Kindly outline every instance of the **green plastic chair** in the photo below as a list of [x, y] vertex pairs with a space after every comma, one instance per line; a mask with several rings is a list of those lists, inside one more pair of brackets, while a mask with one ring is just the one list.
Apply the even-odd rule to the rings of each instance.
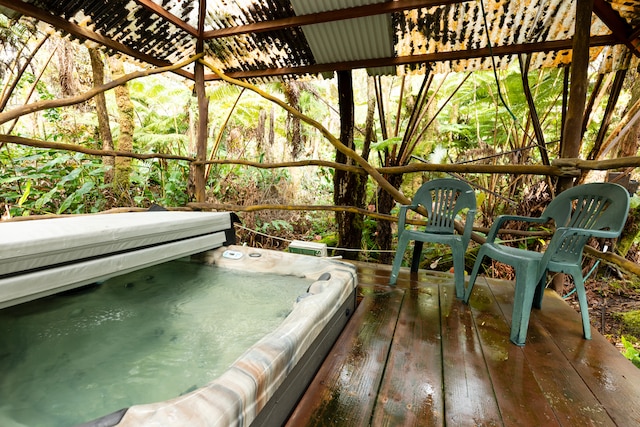
[[[410, 240], [415, 240], [411, 269], [412, 273], [418, 270], [424, 242], [428, 242], [445, 244], [451, 247], [453, 258], [455, 284], [457, 297], [462, 298], [464, 294], [464, 256], [469, 243], [476, 210], [476, 200], [474, 190], [466, 183], [456, 179], [447, 178], [428, 181], [416, 192], [411, 205], [401, 205], [398, 220], [398, 245], [393, 264], [390, 280], [390, 285], [395, 285], [404, 254]], [[414, 230], [406, 228], [406, 216], [409, 209], [419, 213], [420, 207], [427, 211], [427, 225], [421, 230]], [[454, 227], [456, 218], [464, 209], [468, 209], [462, 235], [456, 232]]]
[[[488, 257], [514, 267], [516, 276], [515, 291], [510, 338], [513, 343], [520, 346], [525, 344], [530, 314], [532, 307], [541, 308], [547, 271], [565, 273], [572, 276], [578, 297], [582, 320], [584, 339], [591, 339], [591, 333], [587, 301], [582, 272], [582, 255], [584, 246], [591, 237], [616, 239], [623, 229], [629, 209], [630, 198], [627, 190], [618, 184], [608, 183], [591, 183], [573, 187], [562, 192], [551, 201], [540, 218], [506, 215], [498, 217], [490, 229], [486, 242], [481, 246], [470, 277], [463, 301], [467, 304], [484, 257]], [[541, 253], [507, 246], [496, 242], [496, 236], [504, 223], [511, 220], [542, 224], [554, 221], [556, 229], [545, 251]]]

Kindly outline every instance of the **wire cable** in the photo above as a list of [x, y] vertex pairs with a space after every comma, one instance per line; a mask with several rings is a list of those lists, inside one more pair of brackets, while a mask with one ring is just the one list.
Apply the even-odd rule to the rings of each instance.
[[[363, 249], [348, 248], [332, 247], [328, 247], [328, 249], [342, 251], [352, 252], [375, 253], [394, 253], [397, 251], [391, 250], [385, 250]], [[271, 235], [248, 228], [239, 224], [234, 224], [236, 228], [239, 228], [252, 233], [265, 237], [289, 243], [290, 243], [294, 240], [279, 237]]]

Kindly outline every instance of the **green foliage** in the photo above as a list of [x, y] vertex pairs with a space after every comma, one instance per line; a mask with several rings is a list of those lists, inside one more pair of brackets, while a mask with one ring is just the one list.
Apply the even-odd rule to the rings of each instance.
[[12, 157], [7, 149], [0, 151], [0, 202], [4, 202], [12, 216], [51, 213], [59, 214], [96, 212], [104, 209], [105, 201], [102, 193], [104, 169], [99, 159], [91, 158], [80, 153], [73, 154], [34, 149], [29, 147], [20, 147], [12, 150]]
[[188, 110], [190, 102], [192, 102], [190, 92], [185, 85], [162, 76], [153, 76], [148, 78], [136, 80], [129, 83], [130, 95], [135, 107], [137, 122], [134, 133], [134, 148], [140, 152], [183, 154], [187, 153], [189, 122]]
[[623, 329], [630, 334], [636, 336], [640, 336], [640, 310], [634, 310], [626, 312], [620, 314], [620, 317], [623, 323]]
[[[377, 151], [382, 151], [390, 149], [395, 145], [399, 145], [402, 141], [402, 137], [392, 137], [385, 140], [379, 141], [381, 142], [371, 144], [371, 149]], [[363, 146], [363, 141], [358, 141], [355, 143], [360, 143], [359, 146]]]
[[624, 347], [624, 351], [622, 353], [625, 357], [633, 363], [636, 367], [640, 368], [640, 351], [638, 351], [630, 340], [637, 342], [637, 339], [633, 339], [632, 337], [628, 337], [622, 336], [621, 341]]
[[336, 232], [332, 232], [330, 233], [325, 235], [320, 239], [315, 241], [317, 242], [326, 244], [328, 248], [334, 248], [338, 246], [339, 238]]
[[293, 232], [293, 227], [288, 221], [277, 219], [272, 220], [268, 222], [263, 222], [258, 219], [256, 222], [256, 227], [257, 231], [267, 234], [271, 233], [272, 231], [276, 232], [285, 231]]
[[[363, 219], [363, 224], [362, 243], [362, 247], [365, 251], [364, 258], [370, 261], [374, 261], [379, 258], [377, 252], [380, 248], [376, 240], [377, 230], [377, 221], [369, 217], [365, 216]], [[368, 253], [366, 251], [373, 251]]]
[[[51, 100], [56, 98], [55, 94], [51, 93], [46, 83], [40, 80], [36, 84], [36, 92], [41, 100]], [[49, 122], [59, 122], [62, 118], [62, 109], [58, 107], [59, 108], [51, 108], [43, 111], [43, 117]], [[30, 86], [34, 83], [36, 78], [34, 74], [29, 72], [25, 72], [19, 84], [19, 88], [23, 87], [25, 83]]]
[[[446, 106], [439, 121], [440, 134], [447, 140], [449, 147], [454, 146], [460, 149], [476, 147], [480, 143], [506, 150], [514, 147], [528, 145], [530, 141], [526, 137], [514, 141], [514, 136], [523, 135], [523, 129], [528, 118], [529, 109], [522, 85], [519, 69], [516, 64], [509, 69], [498, 74], [502, 101], [499, 96], [497, 83], [493, 72], [475, 72], [462, 86]], [[546, 70], [528, 74], [529, 83], [539, 116], [545, 121], [543, 125], [546, 142], [559, 140], [559, 115], [547, 113], [560, 109], [562, 88], [561, 70]], [[446, 82], [443, 93], [451, 93], [459, 83], [464, 75], [456, 75]], [[530, 150], [531, 155], [537, 156], [536, 150]], [[513, 112], [516, 122], [511, 116]]]
[[[12, 217], [36, 214], [76, 214], [97, 212], [108, 208], [110, 186], [103, 182], [105, 169], [99, 158], [78, 153], [74, 154], [34, 149], [27, 147], [19, 147], [11, 151], [14, 156], [10, 157], [7, 150], [0, 150], [0, 204], [6, 204]], [[144, 162], [135, 161], [132, 176], [131, 198], [136, 206], [147, 207], [153, 203], [165, 206], [183, 206], [189, 201], [185, 186], [188, 179], [188, 166], [182, 162], [163, 162], [155, 160]]]
[[132, 190], [132, 198], [136, 205], [147, 207], [153, 203], [164, 206], [184, 206], [188, 201], [188, 195], [186, 191], [186, 185], [189, 173], [188, 166], [181, 162], [169, 162], [154, 159], [143, 162], [134, 161], [134, 169], [131, 176]]

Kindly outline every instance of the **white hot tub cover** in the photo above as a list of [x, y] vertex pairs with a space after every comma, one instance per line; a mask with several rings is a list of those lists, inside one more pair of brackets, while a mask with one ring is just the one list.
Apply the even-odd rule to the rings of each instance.
[[226, 231], [232, 228], [231, 212], [148, 211], [53, 218], [40, 220], [0, 223], [0, 308], [86, 284], [137, 269], [222, 246], [227, 240]]

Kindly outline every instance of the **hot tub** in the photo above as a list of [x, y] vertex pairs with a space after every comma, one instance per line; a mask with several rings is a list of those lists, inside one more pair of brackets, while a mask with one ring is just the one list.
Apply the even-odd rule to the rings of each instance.
[[[266, 273], [264, 277], [273, 274], [306, 278], [311, 285], [305, 286], [285, 318], [271, 331], [249, 348], [217, 377], [201, 382], [202, 386], [165, 401], [131, 406], [84, 424], [88, 426], [135, 426], [146, 425], [169, 426], [224, 426], [281, 425], [286, 419], [355, 309], [356, 271], [352, 265], [329, 259], [231, 245], [193, 255], [192, 260], [229, 271]], [[37, 269], [39, 275], [47, 274], [43, 270]], [[130, 256], [135, 256], [135, 252], [125, 252]], [[52, 358], [49, 354], [42, 359]]]
[[350, 264], [328, 259], [239, 246], [231, 246], [204, 253], [199, 258], [204, 262], [214, 264], [222, 268], [245, 270], [284, 275], [292, 275], [314, 279], [306, 294], [300, 296], [292, 311], [280, 325], [250, 348], [221, 375], [203, 387], [171, 400], [131, 407], [86, 424], [88, 426], [221, 426], [282, 425], [299, 399], [355, 309], [357, 277], [355, 268]]

